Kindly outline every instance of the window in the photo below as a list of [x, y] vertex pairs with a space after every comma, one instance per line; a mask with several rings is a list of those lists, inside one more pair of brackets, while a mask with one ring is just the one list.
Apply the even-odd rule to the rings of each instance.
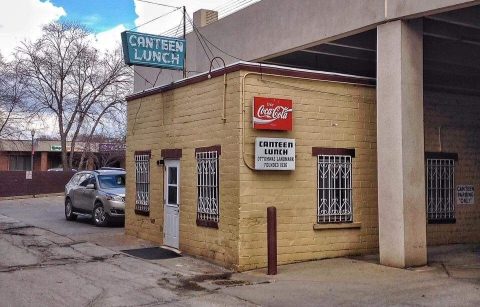
[[83, 187], [85, 187], [89, 184], [95, 184], [95, 179], [94, 175], [88, 173], [83, 176], [82, 175], [81, 181], [79, 185]]
[[124, 188], [125, 188], [125, 175], [121, 174], [122, 175], [100, 175], [97, 177], [100, 185], [103, 189]]
[[219, 167], [219, 151], [213, 150], [209, 151], [196, 152], [197, 168], [197, 224], [205, 226], [209, 226], [208, 223], [215, 224], [219, 223], [219, 176], [218, 171]]
[[318, 202], [317, 211], [317, 223], [346, 223], [353, 222], [352, 199], [352, 156], [348, 155], [318, 155], [317, 202]]
[[135, 176], [136, 188], [135, 209], [137, 213], [149, 213], [150, 189], [150, 153], [144, 152], [140, 153], [138, 151], [135, 155]]
[[31, 156], [21, 156], [17, 155], [15, 156], [10, 156], [9, 161], [9, 170], [16, 171], [26, 171], [31, 170]]
[[427, 176], [426, 180], [427, 208], [427, 218], [429, 222], [455, 222], [455, 206], [454, 181], [455, 159], [433, 158], [427, 158]]

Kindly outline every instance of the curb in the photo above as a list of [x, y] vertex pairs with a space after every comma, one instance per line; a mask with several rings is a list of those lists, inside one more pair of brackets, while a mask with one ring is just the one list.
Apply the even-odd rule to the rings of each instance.
[[19, 196], [14, 196], [0, 197], [0, 201], [7, 200], [17, 200], [21, 199], [40, 198], [56, 196], [62, 196], [65, 194], [62, 192], [58, 193], [40, 194], [21, 195]]

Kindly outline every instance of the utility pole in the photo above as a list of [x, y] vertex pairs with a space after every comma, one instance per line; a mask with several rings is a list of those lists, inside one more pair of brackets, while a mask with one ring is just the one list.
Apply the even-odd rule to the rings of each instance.
[[33, 128], [31, 131], [31, 165], [30, 163], [31, 167], [31, 171], [33, 172], [34, 159], [34, 139], [35, 131]]
[[183, 6], [183, 38], [185, 41], [185, 46], [184, 61], [183, 74], [183, 78], [185, 78], [187, 77], [186, 64], [186, 54], [187, 50], [186, 37], [186, 8], [187, 7]]

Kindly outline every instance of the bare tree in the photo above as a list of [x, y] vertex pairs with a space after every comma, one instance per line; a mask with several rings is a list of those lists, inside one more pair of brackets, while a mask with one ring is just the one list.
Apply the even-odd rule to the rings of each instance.
[[18, 72], [19, 67], [14, 63], [6, 62], [0, 54], [0, 138], [11, 138], [19, 135], [22, 131], [22, 127], [21, 122], [25, 121], [24, 104], [25, 106], [24, 97], [25, 91], [26, 91], [24, 82], [22, 82], [21, 76]]
[[[109, 52], [103, 54], [91, 46], [92, 39], [90, 33], [79, 25], [62, 23], [53, 23], [44, 27], [42, 37], [34, 42], [24, 42], [17, 52], [17, 59], [22, 65], [22, 73], [28, 82], [31, 99], [37, 102], [37, 109], [56, 117], [62, 150], [62, 163], [65, 170], [73, 167], [73, 159], [76, 141], [85, 124], [89, 121], [94, 120], [100, 122], [105, 114], [113, 110], [116, 105], [124, 104], [124, 97], [131, 88], [132, 71], [124, 64], [120, 50]], [[67, 149], [67, 140], [71, 140], [71, 146]], [[70, 159], [66, 154], [70, 150]]]

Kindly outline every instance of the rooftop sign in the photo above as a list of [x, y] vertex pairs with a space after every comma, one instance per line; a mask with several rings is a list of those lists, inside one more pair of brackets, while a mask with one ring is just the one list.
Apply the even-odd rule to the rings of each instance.
[[123, 50], [125, 62], [128, 65], [134, 65], [179, 70], [183, 70], [184, 64], [184, 60], [186, 49], [186, 42], [184, 39], [180, 39], [129, 31], [125, 31], [121, 33]]

